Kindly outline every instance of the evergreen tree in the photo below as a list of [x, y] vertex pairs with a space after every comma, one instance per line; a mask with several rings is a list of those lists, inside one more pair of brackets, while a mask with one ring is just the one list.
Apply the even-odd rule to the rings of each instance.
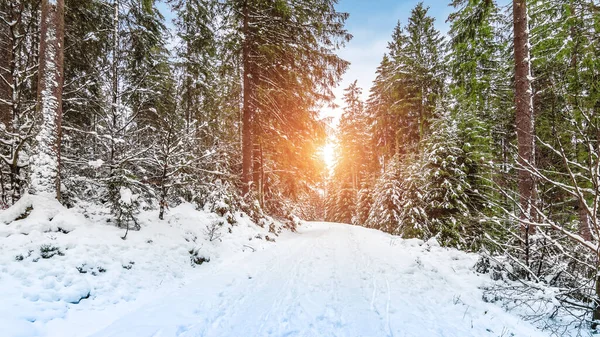
[[352, 218], [352, 224], [357, 225], [363, 226], [366, 224], [373, 202], [373, 191], [371, 185], [373, 183], [367, 182], [368, 183], [363, 183], [362, 188], [358, 192], [356, 207], [354, 214]]
[[402, 215], [404, 207], [402, 196], [403, 192], [401, 169], [402, 169], [397, 155], [388, 164], [384, 173], [380, 178], [375, 186], [373, 196], [374, 201], [365, 225], [366, 227], [379, 229], [391, 233], [398, 234], [398, 228], [402, 223]]
[[423, 198], [427, 205], [425, 211], [427, 215], [429, 231], [432, 235], [439, 235], [439, 241], [444, 245], [468, 248], [477, 248], [482, 238], [483, 231], [481, 227], [483, 223], [480, 214], [485, 206], [481, 204], [482, 197], [479, 190], [475, 189], [470, 183], [473, 179], [469, 179], [469, 169], [474, 164], [468, 154], [461, 145], [457, 123], [447, 119], [440, 119], [434, 122], [433, 132], [427, 140], [421, 157], [423, 162]]
[[400, 121], [397, 107], [393, 105], [394, 94], [397, 92], [396, 88], [390, 85], [390, 77], [392, 74], [392, 63], [386, 53], [376, 71], [377, 76], [373, 83], [367, 103], [367, 111], [369, 119], [373, 121], [372, 138], [378, 150], [377, 155], [383, 159], [384, 165], [393, 156], [401, 151], [400, 142]]
[[445, 40], [434, 27], [435, 19], [427, 15], [428, 9], [420, 2], [412, 11], [407, 26], [402, 26], [399, 22], [392, 33], [392, 41], [388, 44], [389, 56], [385, 56], [378, 70], [378, 75], [373, 86], [369, 103], [370, 114], [375, 122], [375, 133], [378, 142], [387, 148], [384, 158], [387, 159], [396, 154], [402, 155], [416, 152], [421, 140], [425, 138], [429, 131], [429, 125], [434, 116], [439, 100], [443, 95], [443, 86], [445, 79], [445, 71], [443, 61], [445, 50]]
[[31, 150], [36, 133], [36, 125], [35, 121], [37, 96], [37, 83], [36, 78], [38, 69], [39, 31], [40, 27], [39, 23], [40, 1], [18, 1], [3, 1], [0, 5], [0, 86], [0, 127], [1, 169], [0, 181], [2, 189], [2, 200], [5, 205], [13, 204], [19, 199], [24, 191], [27, 180], [27, 172]]
[[356, 205], [359, 189], [377, 170], [377, 160], [371, 144], [371, 124], [361, 98], [362, 91], [354, 81], [346, 88], [344, 94], [344, 112], [341, 118], [337, 138], [338, 142], [337, 149], [339, 159], [334, 165], [332, 178], [335, 189], [339, 189], [336, 195], [336, 209], [332, 216], [333, 221], [350, 223], [357, 210]]
[[[450, 53], [448, 57], [451, 73], [451, 99], [453, 103], [451, 111], [452, 123], [456, 123], [458, 140], [455, 145], [461, 146], [465, 157], [465, 178], [470, 187], [466, 191], [470, 211], [476, 213], [479, 217], [468, 219], [470, 223], [489, 223], [487, 219], [504, 217], [500, 207], [491, 205], [501, 205], [506, 208], [507, 203], [497, 191], [497, 186], [509, 187], [505, 183], [508, 163], [509, 149], [507, 145], [512, 141], [511, 99], [512, 91], [509, 85], [510, 81], [506, 54], [507, 42], [501, 31], [505, 19], [499, 12], [497, 5], [492, 1], [454, 1], [452, 4], [457, 10], [448, 17], [451, 23], [450, 36]], [[481, 236], [481, 231], [476, 229], [474, 236]]]
[[[317, 126], [315, 106], [332, 98], [329, 87], [336, 83], [349, 64], [335, 55], [334, 51], [352, 37], [342, 28], [348, 14], [336, 12], [334, 0], [307, 1], [277, 1], [273, 4], [254, 0], [230, 3], [237, 24], [236, 28], [244, 38], [240, 41], [243, 74], [242, 149], [242, 181], [245, 193], [252, 182], [261, 200], [265, 190], [272, 188], [263, 186], [266, 181], [277, 179], [265, 177], [264, 163], [290, 164], [296, 169], [305, 159], [289, 163], [281, 162], [279, 154], [265, 151], [264, 144], [282, 143], [285, 147], [296, 147], [302, 154], [308, 140], [316, 140], [314, 131], [305, 126]], [[291, 176], [277, 178], [288, 183], [293, 181]], [[297, 187], [287, 188], [293, 192]], [[315, 130], [324, 130], [323, 125]], [[264, 159], [265, 154], [273, 157]], [[285, 167], [282, 172], [290, 171]]]

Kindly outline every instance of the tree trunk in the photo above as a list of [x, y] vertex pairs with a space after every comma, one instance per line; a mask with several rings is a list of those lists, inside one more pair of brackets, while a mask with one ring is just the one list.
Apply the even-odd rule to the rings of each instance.
[[592, 232], [592, 228], [588, 213], [588, 209], [585, 200], [580, 198], [578, 201], [578, 213], [580, 222], [578, 231], [581, 236], [587, 241], [593, 241]]
[[253, 123], [253, 152], [252, 180], [253, 184], [252, 187], [257, 194], [260, 203], [261, 183], [260, 179], [261, 165], [260, 157], [259, 130], [258, 123], [256, 115], [254, 116]]
[[[13, 71], [14, 73], [13, 50], [14, 40], [13, 27], [0, 22], [0, 123], [3, 123], [8, 130], [10, 130], [12, 123], [12, 95]], [[6, 5], [6, 11], [12, 16], [13, 12], [8, 4], [0, 6], [0, 9]], [[15, 17], [8, 17], [8, 21], [13, 22]]]
[[594, 322], [591, 324], [591, 328], [596, 330], [599, 324], [598, 323], [600, 320], [600, 271], [597, 270], [597, 274], [595, 280], [595, 293], [596, 297], [594, 305], [593, 317], [592, 318]]
[[266, 188], [265, 190], [266, 180], [265, 182], [264, 159], [263, 149], [262, 140], [259, 145], [260, 147], [260, 154], [259, 152], [260, 158], [260, 199], [259, 199], [261, 207], [264, 207], [265, 199], [265, 194]]
[[[1, 6], [0, 10], [4, 10], [7, 13], [10, 24], [0, 26], [0, 123], [4, 124], [6, 131], [13, 132], [14, 122], [19, 116], [19, 104], [20, 96], [18, 91], [17, 78], [18, 67], [17, 60], [15, 56], [18, 50], [18, 46], [23, 43], [23, 34], [19, 34], [17, 30], [21, 23], [21, 14], [23, 10], [23, 4], [16, 4], [13, 1]], [[14, 204], [20, 197], [21, 180], [19, 175], [14, 173], [19, 171], [19, 164], [18, 140], [13, 138], [13, 144], [9, 146], [8, 153], [15, 159], [11, 163], [7, 165], [9, 170], [9, 186], [11, 198], [11, 203]]]
[[254, 111], [253, 104], [254, 104], [252, 95], [253, 91], [252, 66], [250, 58], [251, 42], [249, 20], [249, 0], [245, 0], [243, 8], [243, 33], [244, 37], [242, 50], [243, 68], [243, 106], [242, 129], [242, 191], [244, 195], [248, 193], [250, 185], [252, 182], [253, 134], [253, 119]]
[[255, 142], [253, 150], [253, 178], [254, 188], [256, 192], [259, 203], [262, 208], [264, 205], [264, 180], [263, 182], [264, 174], [262, 144], [258, 136], [259, 132], [257, 125], [257, 121], [255, 120], [254, 136]]
[[11, 201], [13, 205], [15, 203], [20, 199], [21, 195], [21, 189], [20, 168], [18, 164], [19, 163], [16, 163], [10, 166], [10, 174], [11, 196]]
[[119, 0], [114, 0], [113, 5], [113, 37], [112, 35], [113, 43], [113, 54], [111, 67], [112, 83], [111, 97], [112, 103], [111, 109], [112, 119], [111, 133], [113, 133], [111, 139], [110, 159], [111, 171], [114, 166], [114, 161], [116, 153], [116, 145], [114, 140], [116, 136], [115, 133], [117, 129], [117, 124], [119, 96], [118, 66], [119, 58], [119, 9], [120, 5]]
[[535, 227], [529, 224], [534, 218], [535, 181], [533, 176], [527, 168], [534, 165], [535, 152], [534, 121], [532, 98], [529, 40], [528, 17], [526, 0], [513, 0], [514, 38], [515, 78], [515, 91], [516, 125], [519, 157], [518, 186], [522, 211], [520, 216], [522, 229], [530, 234], [535, 232]]
[[38, 112], [42, 120], [40, 130], [37, 136], [37, 148], [31, 163], [31, 189], [33, 194], [53, 194], [60, 200], [60, 154], [62, 107], [63, 67], [64, 51], [64, 0], [42, 0], [38, 83]]

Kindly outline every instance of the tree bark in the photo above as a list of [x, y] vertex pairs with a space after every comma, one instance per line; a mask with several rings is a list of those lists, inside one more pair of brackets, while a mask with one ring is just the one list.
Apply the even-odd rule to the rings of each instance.
[[250, 25], [249, 21], [250, 19], [249, 0], [245, 0], [243, 7], [243, 24], [242, 31], [244, 39], [242, 48], [243, 76], [243, 94], [242, 139], [242, 191], [244, 195], [248, 193], [252, 182], [253, 142], [253, 119], [254, 115], [253, 100], [253, 92], [252, 63], [250, 59], [251, 43]]
[[111, 110], [112, 124], [111, 133], [113, 133], [111, 139], [110, 159], [111, 171], [113, 170], [116, 151], [116, 145], [114, 139], [116, 137], [115, 133], [117, 129], [118, 116], [119, 90], [118, 68], [119, 56], [119, 15], [120, 5], [119, 0], [114, 0], [113, 5], [113, 34], [112, 38], [113, 48], [112, 62], [111, 66], [112, 78], [111, 98], [112, 102]]
[[[12, 88], [14, 68], [13, 55], [14, 36], [13, 27], [0, 21], [0, 123], [3, 123], [9, 131], [12, 125], [12, 95], [13, 91]], [[8, 21], [13, 22], [15, 18], [13, 17], [14, 11], [10, 8], [10, 4], [4, 4], [0, 9], [5, 8], [6, 12], [12, 16], [7, 18]]]
[[260, 175], [261, 169], [260, 146], [259, 142], [260, 138], [259, 134], [260, 134], [258, 123], [256, 116], [254, 116], [253, 125], [253, 153], [252, 182], [252, 187], [256, 193], [260, 204], [261, 186]]
[[[17, 117], [18, 111], [18, 93], [15, 92], [15, 75], [17, 72], [17, 67], [16, 60], [14, 56], [18, 43], [18, 33], [16, 30], [20, 23], [23, 4], [16, 5], [13, 1], [0, 5], [0, 9], [6, 13], [9, 24], [0, 21], [0, 123], [4, 124], [5, 130], [12, 133], [13, 127], [13, 120]], [[13, 204], [20, 198], [20, 181], [18, 173], [18, 161], [14, 161], [8, 165], [9, 172], [8, 172], [11, 200]], [[17, 145], [13, 144], [8, 147], [7, 153], [13, 154]], [[3, 196], [5, 191], [3, 185]]]
[[522, 209], [520, 217], [522, 229], [530, 234], [535, 232], [535, 227], [529, 224], [534, 218], [535, 181], [533, 175], [525, 168], [535, 165], [534, 117], [533, 112], [529, 40], [528, 17], [526, 0], [513, 0], [514, 38], [515, 78], [515, 92], [516, 124], [519, 159], [518, 180], [518, 187], [520, 198], [520, 205]]
[[37, 148], [31, 162], [31, 190], [33, 194], [53, 194], [60, 200], [60, 153], [62, 110], [63, 66], [64, 54], [64, 0], [42, 0], [38, 84], [38, 113], [42, 120], [40, 130], [37, 136]]
[[597, 329], [597, 328], [599, 324], [598, 323], [600, 320], [600, 269], [595, 272], [597, 273], [595, 279], [595, 293], [596, 297], [594, 303], [593, 318], [592, 316], [593, 322], [591, 325], [592, 330], [593, 329]]

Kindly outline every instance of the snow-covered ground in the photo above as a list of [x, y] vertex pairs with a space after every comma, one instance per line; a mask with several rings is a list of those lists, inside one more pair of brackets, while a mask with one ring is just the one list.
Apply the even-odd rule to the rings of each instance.
[[[234, 258], [241, 258], [274, 245], [275, 234], [269, 231], [269, 225], [258, 226], [240, 213], [233, 214], [234, 224], [229, 223], [227, 214], [223, 217], [196, 209], [192, 204], [183, 204], [170, 210], [162, 221], [158, 219], [158, 211], [143, 211], [139, 216], [141, 231], [129, 231], [126, 240], [120, 239], [126, 232], [106, 222], [110, 217], [106, 210], [90, 205], [86, 208], [66, 209], [52, 198], [37, 197], [26, 195], [13, 207], [0, 213], [0, 337], [35, 336], [88, 336], [126, 314], [152, 301], [159, 301], [172, 291], [188, 285], [192, 287], [202, 284], [205, 266], [216, 265]], [[198, 265], [204, 259], [211, 260]]]
[[[115, 284], [106, 284], [106, 291], [76, 304], [59, 305], [51, 301], [57, 280], [47, 281], [49, 277], [64, 279], [69, 276], [50, 273], [42, 280], [22, 279], [23, 274], [12, 275], [13, 282], [17, 281], [38, 284], [27, 294], [18, 294], [26, 286], [13, 283], [12, 289], [7, 289], [5, 260], [0, 282], [3, 300], [6, 295], [13, 299], [1, 305], [2, 326], [13, 326], [15, 334], [64, 337], [73, 336], [134, 336], [138, 337], [173, 336], [407, 336], [548, 336], [529, 324], [493, 304], [483, 302], [480, 286], [490, 282], [488, 277], [476, 274], [473, 269], [477, 256], [438, 246], [435, 241], [404, 240], [373, 230], [346, 225], [326, 223], [306, 223], [295, 233], [282, 233], [275, 244], [262, 240], [260, 246], [248, 240], [255, 251], [220, 247], [229, 254], [194, 269], [184, 270], [163, 270], [154, 274], [140, 273], [149, 279], [123, 278]], [[135, 290], [129, 301], [114, 301], [123, 294], [109, 294], [108, 290], [119, 293]], [[153, 255], [145, 262], [166, 265], [159, 260], [172, 258], [168, 256]], [[109, 249], [109, 243], [98, 242], [98, 250]], [[125, 256], [114, 264], [120, 267], [130, 258]], [[103, 261], [108, 271], [113, 266], [109, 261]], [[161, 235], [153, 234], [157, 245]], [[130, 271], [141, 267], [137, 262]]]

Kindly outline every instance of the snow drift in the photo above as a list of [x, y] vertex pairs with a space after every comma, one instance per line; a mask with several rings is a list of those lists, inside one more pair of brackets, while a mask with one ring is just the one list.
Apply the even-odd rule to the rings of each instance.
[[162, 293], [192, 282], [201, 264], [211, 264], [226, 260], [229, 256], [261, 250], [273, 244], [276, 234], [255, 224], [243, 213], [228, 214], [224, 216], [198, 210], [191, 204], [184, 203], [170, 210], [162, 221], [158, 219], [158, 211], [143, 211], [139, 216], [141, 231], [130, 231], [126, 240], [121, 239], [126, 230], [115, 227], [107, 210], [85, 203], [76, 209], [66, 209], [54, 199], [43, 196], [24, 195], [13, 207], [0, 213], [0, 296], [0, 324], [3, 336], [82, 336], [115, 319], [121, 311], [131, 310]]

